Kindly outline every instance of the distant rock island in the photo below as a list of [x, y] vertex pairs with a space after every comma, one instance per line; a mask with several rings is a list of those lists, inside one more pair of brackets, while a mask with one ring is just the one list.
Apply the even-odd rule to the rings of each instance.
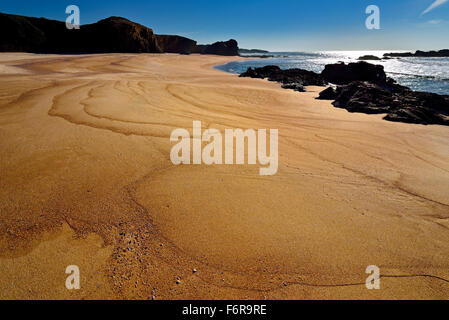
[[419, 50], [414, 53], [410, 52], [406, 52], [398, 53], [399, 52], [391, 53], [385, 53], [382, 58], [372, 55], [365, 55], [358, 58], [359, 61], [377, 61], [394, 58], [403, 57], [449, 57], [449, 49], [442, 49], [444, 50], [434, 51], [427, 51], [429, 52]]
[[359, 57], [358, 60], [363, 61], [368, 61], [372, 60], [373, 61], [377, 61], [382, 60], [382, 59], [376, 56], [372, 55], [366, 55]]
[[240, 47], [239, 52], [241, 54], [254, 54], [269, 53], [269, 51], [258, 49], [241, 49]]
[[92, 24], [84, 25], [78, 30], [67, 30], [65, 22], [53, 20], [0, 13], [0, 28], [4, 31], [0, 35], [0, 51], [5, 52], [57, 53], [142, 53], [173, 53], [188, 54], [192, 53], [211, 54], [230, 56], [239, 55], [237, 40], [230, 40], [226, 42], [218, 42], [208, 45], [197, 45], [196, 41], [176, 35], [157, 35], [149, 28], [121, 17], [111, 17]]
[[434, 51], [421, 51], [419, 50], [414, 53], [410, 52], [400, 53], [388, 53], [384, 54], [384, 57], [449, 57], [449, 49], [442, 49], [444, 50]]
[[349, 111], [370, 114], [387, 114], [383, 119], [391, 121], [420, 124], [436, 124], [449, 126], [449, 96], [432, 93], [414, 91], [398, 84], [393, 79], [386, 76], [383, 66], [371, 64], [363, 61], [356, 63], [340, 63], [327, 65], [321, 74], [300, 69], [293, 69], [283, 70], [276, 66], [268, 66], [260, 68], [250, 68], [239, 76], [243, 77], [260, 78], [281, 83], [283, 88], [299, 91], [305, 91], [304, 86], [333, 84], [337, 87], [330, 86], [321, 92], [318, 99], [327, 100], [334, 100], [333, 105], [338, 108], [343, 108]]

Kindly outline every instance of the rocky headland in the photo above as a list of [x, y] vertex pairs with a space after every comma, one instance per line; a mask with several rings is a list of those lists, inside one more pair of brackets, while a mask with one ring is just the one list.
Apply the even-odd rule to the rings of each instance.
[[238, 42], [236, 40], [232, 39], [225, 42], [218, 42], [208, 45], [198, 45], [199, 53], [206, 54], [210, 54], [228, 56], [238, 56], [239, 54]]
[[152, 29], [121, 17], [111, 17], [92, 24], [82, 25], [79, 30], [68, 30], [64, 22], [40, 18], [29, 17], [0, 13], [0, 28], [8, 31], [0, 33], [0, 52], [19, 52], [69, 54], [90, 53], [172, 53], [187, 54], [194, 53], [230, 56], [239, 56], [237, 40], [232, 40], [199, 46], [195, 40], [176, 35], [156, 35]]

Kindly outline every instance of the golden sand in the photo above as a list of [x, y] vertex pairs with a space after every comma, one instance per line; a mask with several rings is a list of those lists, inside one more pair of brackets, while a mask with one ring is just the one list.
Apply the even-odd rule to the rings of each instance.
[[[449, 131], [447, 127], [384, 122], [381, 115], [352, 114], [332, 107], [330, 102], [314, 100], [321, 88], [309, 87], [307, 93], [294, 92], [264, 80], [243, 78], [217, 71], [211, 67], [239, 58], [204, 56], [110, 54], [69, 56], [14, 54], [2, 54], [0, 63], [0, 298], [39, 299], [122, 299], [234, 299], [449, 299]], [[177, 128], [190, 128], [197, 119], [206, 128], [279, 129], [279, 172], [273, 176], [259, 176], [259, 166], [237, 166], [173, 165], [170, 160], [170, 133]], [[81, 274], [81, 291], [68, 291], [65, 287], [65, 267], [78, 264]], [[381, 290], [366, 290], [366, 270], [370, 264], [381, 268]]]

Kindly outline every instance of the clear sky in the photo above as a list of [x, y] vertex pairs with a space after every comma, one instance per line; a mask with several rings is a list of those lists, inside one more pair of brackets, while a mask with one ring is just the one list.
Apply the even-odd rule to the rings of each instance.
[[[66, 6], [73, 4], [80, 6], [81, 16], [81, 24], [91, 23], [110, 16], [121, 16], [152, 28], [157, 34], [179, 34], [196, 40], [200, 43], [208, 43], [233, 38], [238, 40], [241, 48], [260, 48], [275, 51], [353, 50], [397, 49], [404, 50], [449, 48], [449, 0], [276, 0], [111, 0], [107, 1], [97, 0], [14, 0], [0, 0], [0, 12], [31, 16], [44, 17], [64, 21], [67, 17], [65, 10]], [[365, 12], [366, 6], [373, 4], [380, 8], [381, 30], [367, 30], [364, 22], [368, 16]]]

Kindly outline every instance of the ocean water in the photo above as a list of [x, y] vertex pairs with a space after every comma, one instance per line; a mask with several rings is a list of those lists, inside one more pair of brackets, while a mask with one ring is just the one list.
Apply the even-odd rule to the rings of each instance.
[[[394, 79], [400, 84], [408, 87], [416, 91], [423, 91], [449, 95], [449, 58], [394, 58], [389, 60], [375, 61], [367, 61], [370, 63], [383, 65], [388, 76]], [[272, 55], [275, 57], [262, 59], [257, 57], [252, 60], [232, 62], [224, 65], [218, 66], [216, 68], [223, 71], [238, 74], [246, 71], [248, 67], [262, 67], [268, 65], [278, 65], [281, 69], [298, 68], [316, 72], [321, 72], [326, 64], [336, 63], [340, 61], [347, 63], [352, 62], [356, 62], [359, 57], [365, 55], [374, 55], [380, 57], [385, 53], [396, 51], [389, 50], [385, 51], [328, 51], [307, 53], [305, 52], [274, 52], [263, 55]]]

